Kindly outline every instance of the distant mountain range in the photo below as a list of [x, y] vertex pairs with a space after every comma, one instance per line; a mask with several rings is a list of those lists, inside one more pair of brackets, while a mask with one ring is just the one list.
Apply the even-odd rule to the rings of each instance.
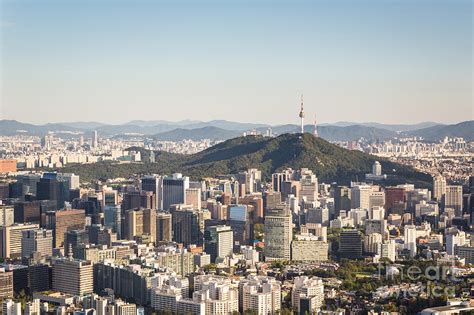
[[[299, 126], [295, 124], [280, 125], [272, 126], [264, 124], [244, 123], [221, 120], [214, 120], [206, 122], [187, 120], [176, 122], [162, 120], [148, 121], [137, 120], [119, 125], [114, 125], [97, 122], [75, 122], [38, 125], [23, 123], [13, 120], [0, 120], [0, 135], [15, 135], [21, 133], [40, 136], [53, 132], [61, 136], [71, 137], [77, 134], [86, 134], [86, 138], [94, 130], [98, 131], [99, 135], [108, 136], [133, 135], [173, 141], [185, 139], [197, 140], [202, 139], [225, 140], [241, 135], [245, 132], [255, 130], [264, 134], [270, 129], [274, 135], [299, 132]], [[396, 125], [373, 123], [374, 122], [364, 123], [340, 122], [333, 124], [318, 124], [318, 132], [321, 137], [330, 141], [350, 141], [362, 138], [370, 140], [385, 140], [403, 136], [418, 136], [430, 141], [441, 141], [445, 136], [452, 137], [462, 137], [469, 141], [474, 141], [474, 121], [468, 121], [450, 125], [439, 124], [432, 122], [426, 122], [410, 125]], [[305, 125], [305, 132], [313, 132], [314, 127], [310, 125]]]
[[62, 169], [63, 172], [73, 172], [79, 175], [84, 181], [103, 180], [119, 177], [128, 178], [134, 174], [148, 174], [152, 173], [169, 174], [176, 172], [180, 172], [197, 179], [204, 177], [238, 173], [249, 168], [257, 168], [261, 170], [264, 178], [269, 179], [272, 173], [288, 167], [295, 169], [306, 167], [314, 171], [321, 180], [327, 183], [335, 181], [347, 184], [352, 180], [363, 180], [366, 173], [370, 172], [374, 161], [378, 160], [382, 165], [384, 173], [389, 175], [384, 184], [412, 183], [419, 187], [429, 187], [432, 181], [431, 176], [423, 173], [416, 172], [413, 168], [399, 164], [358, 151], [350, 151], [328, 142], [321, 138], [316, 138], [309, 134], [285, 134], [273, 138], [258, 136], [239, 137], [225, 141], [199, 153], [188, 155], [184, 155], [161, 152], [151, 152], [142, 148], [132, 148], [138, 150], [142, 150], [144, 158], [149, 158], [149, 154], [155, 154], [155, 163], [139, 163], [125, 164], [105, 162], [93, 164], [79, 165], [69, 165]]

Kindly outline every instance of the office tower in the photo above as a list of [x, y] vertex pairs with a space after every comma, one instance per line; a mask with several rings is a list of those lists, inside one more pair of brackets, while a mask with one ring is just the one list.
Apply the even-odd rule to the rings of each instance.
[[183, 243], [184, 247], [193, 244], [202, 244], [202, 238], [200, 230], [199, 220], [199, 216], [197, 211], [193, 210], [177, 210], [171, 212], [172, 216], [172, 222], [173, 240], [178, 243]]
[[304, 168], [297, 172], [299, 177], [300, 187], [299, 198], [304, 200], [309, 203], [317, 201], [318, 197], [318, 181], [316, 177], [311, 170]]
[[248, 244], [251, 237], [252, 227], [253, 229], [253, 223], [250, 217], [249, 212], [254, 209], [252, 206], [242, 205], [230, 205], [228, 208], [228, 223], [231, 227], [234, 236], [233, 237], [234, 244], [236, 251], [242, 245]]
[[369, 208], [368, 210], [372, 209], [374, 207], [384, 207], [385, 205], [385, 192], [381, 191], [371, 191], [369, 195]]
[[357, 259], [362, 257], [362, 238], [358, 230], [354, 229], [346, 229], [341, 232], [340, 236], [339, 253], [339, 257], [342, 258], [353, 259]]
[[239, 308], [242, 313], [252, 312], [253, 311], [259, 314], [273, 314], [278, 312], [281, 308], [281, 291], [280, 282], [273, 278], [265, 276], [248, 276], [247, 278], [243, 279], [239, 282]]
[[441, 203], [446, 192], [446, 180], [443, 176], [439, 175], [435, 177], [433, 177], [433, 198], [437, 201]]
[[444, 204], [444, 208], [450, 208], [454, 209], [454, 212], [455, 216], [462, 216], [462, 209], [463, 195], [462, 186], [460, 185], [447, 185], [446, 188]]
[[41, 206], [40, 201], [19, 201], [14, 204], [14, 218], [15, 222], [20, 223], [40, 223], [41, 217]]
[[118, 194], [117, 190], [112, 190], [114, 189], [104, 187], [102, 191], [103, 198], [102, 199], [102, 208], [104, 208], [107, 206], [114, 206], [118, 204]]
[[152, 192], [155, 200], [154, 202], [155, 208], [159, 208], [160, 203], [159, 202], [159, 197], [162, 193], [162, 186], [161, 177], [157, 175], [153, 175], [151, 176], [146, 176], [142, 177], [140, 181], [141, 185], [141, 190], [143, 191]]
[[395, 262], [396, 258], [396, 245], [394, 239], [389, 241], [378, 244], [377, 253], [377, 255], [379, 255], [381, 259], [385, 258], [392, 262]]
[[66, 232], [65, 231], [64, 246], [65, 252], [71, 251], [72, 255], [76, 255], [76, 249], [81, 245], [85, 244], [89, 244], [89, 234], [86, 230], [82, 229], [83, 230], [70, 230]]
[[124, 193], [123, 197], [122, 208], [125, 211], [131, 209], [139, 208], [143, 208], [156, 209], [156, 203], [155, 205], [156, 199], [154, 193], [149, 191], [140, 191], [142, 192], [134, 191]]
[[291, 260], [294, 261], [307, 262], [324, 261], [328, 261], [328, 243], [320, 239], [320, 237], [309, 234], [297, 234], [291, 244]]
[[0, 227], [0, 258], [6, 259], [7, 258], [20, 258], [22, 253], [22, 235], [23, 231], [35, 229], [39, 228], [39, 224], [15, 224], [13, 225]]
[[0, 205], [0, 226], [9, 226], [13, 224], [14, 222], [14, 206]]
[[378, 249], [378, 245], [382, 243], [383, 239], [383, 235], [379, 233], [372, 233], [370, 234], [366, 234], [364, 238], [364, 252], [367, 253], [373, 254], [377, 253]]
[[5, 268], [0, 268], [0, 302], [4, 301], [5, 299], [9, 299], [13, 298], [14, 291], [13, 290], [13, 273], [14, 272], [5, 270]]
[[172, 215], [169, 213], [158, 212], [156, 216], [156, 241], [159, 242], [171, 242], [172, 240]]
[[80, 187], [80, 180], [79, 175], [76, 175], [72, 173], [57, 173], [57, 175], [56, 177], [58, 181], [62, 181], [66, 182], [69, 190], [73, 190], [81, 188]]
[[324, 300], [324, 286], [322, 280], [319, 278], [310, 278], [306, 276], [299, 277], [295, 277], [293, 280], [293, 287], [291, 296], [292, 308], [297, 310], [297, 314], [314, 314], [318, 312], [321, 308], [323, 304]]
[[123, 302], [124, 301], [116, 301], [115, 304], [115, 315], [137, 315], [137, 308], [135, 304]]
[[449, 255], [453, 255], [455, 254], [455, 250], [457, 246], [463, 246], [467, 245], [466, 233], [462, 231], [454, 230], [456, 231], [448, 232], [446, 235], [446, 253]]
[[21, 175], [17, 176], [17, 182], [21, 183], [26, 189], [24, 190], [25, 194], [29, 194], [36, 195], [37, 193], [37, 184], [40, 180], [42, 176], [35, 174], [23, 174], [25, 175]]
[[21, 308], [21, 303], [17, 303], [15, 302], [10, 299], [6, 300], [4, 300], [2, 304], [2, 315], [22, 315]]
[[369, 209], [370, 207], [370, 195], [372, 191], [372, 188], [368, 185], [357, 185], [351, 188], [351, 209], [360, 208], [365, 209]]
[[121, 206], [119, 205], [106, 205], [104, 208], [104, 224], [106, 227], [111, 228], [113, 232], [117, 233], [117, 238], [122, 238], [121, 223]]
[[261, 180], [261, 173], [262, 172], [257, 169], [248, 169], [247, 171], [241, 172], [235, 175], [237, 180], [239, 183], [244, 185], [246, 190], [242, 191], [242, 196], [246, 194], [252, 194], [252, 193], [260, 190], [259, 187]]
[[319, 207], [320, 208], [316, 208], [308, 209], [306, 213], [306, 224], [311, 223], [315, 223], [320, 224], [323, 226], [329, 226], [329, 211], [327, 208], [323, 208]]
[[77, 209], [69, 209], [71, 210], [55, 211], [50, 211], [45, 214], [44, 227], [54, 231], [53, 237], [54, 239], [54, 247], [57, 248], [64, 246], [64, 242], [65, 232], [73, 230], [80, 230], [84, 229], [85, 225], [85, 211]]
[[22, 240], [21, 238], [22, 246], [22, 252], [21, 257], [30, 257], [34, 252], [38, 253], [42, 256], [52, 256], [53, 242], [53, 234], [51, 230], [41, 229], [35, 230], [26, 230], [22, 232]]
[[192, 209], [200, 210], [201, 208], [201, 189], [199, 188], [188, 188], [185, 193], [186, 195], [185, 199], [187, 205], [190, 205], [194, 208]]
[[52, 272], [53, 286], [53, 290], [76, 296], [82, 296], [93, 292], [93, 264], [89, 261], [73, 260], [69, 258], [65, 258], [63, 259], [58, 259], [53, 262]]
[[98, 135], [97, 130], [95, 130], [92, 132], [91, 147], [95, 149], [98, 148]]
[[69, 184], [65, 181], [59, 180], [54, 173], [45, 173], [41, 179], [37, 184], [37, 200], [56, 200], [58, 208], [64, 208], [64, 202], [69, 200]]
[[0, 183], [0, 200], [6, 199], [10, 197], [10, 187], [9, 183], [1, 182]]
[[125, 222], [127, 230], [126, 238], [132, 240], [138, 236], [149, 235], [151, 243], [156, 241], [156, 209], [131, 209], [126, 212], [125, 218]]
[[204, 236], [204, 249], [211, 257], [211, 262], [215, 262], [216, 258], [222, 258], [227, 257], [232, 255], [233, 251], [233, 233], [231, 227], [223, 225], [213, 226], [207, 227]]
[[380, 163], [381, 162], [375, 161], [372, 167], [372, 175], [377, 176], [382, 176], [382, 167]]
[[341, 209], [346, 211], [351, 209], [351, 190], [349, 187], [345, 186], [337, 186], [334, 190], [334, 200], [335, 218], [339, 217]]
[[292, 218], [288, 208], [283, 207], [280, 209], [275, 209], [266, 216], [264, 225], [265, 237], [265, 245], [264, 252], [266, 261], [285, 260], [290, 260], [292, 235]]
[[189, 177], [183, 177], [181, 173], [176, 173], [171, 176], [172, 177], [166, 176], [162, 178], [162, 192], [160, 197], [159, 195], [159, 201], [158, 208], [164, 210], [169, 210], [171, 205], [178, 204], [186, 204], [186, 191], [189, 187]]
[[387, 214], [396, 214], [403, 215], [405, 211], [406, 203], [405, 192], [405, 188], [397, 187], [386, 187], [385, 190], [385, 209], [387, 210]]
[[263, 204], [264, 214], [267, 208], [268, 209], [273, 209], [280, 205], [282, 201], [281, 198], [281, 193], [278, 191], [268, 191], [263, 193]]
[[40, 292], [47, 291], [51, 289], [52, 270], [48, 264], [36, 263], [38, 264], [32, 264], [28, 266], [28, 279], [27, 281], [29, 293]]
[[410, 257], [415, 257], [417, 253], [417, 248], [416, 237], [417, 239], [416, 226], [414, 225], [405, 225], [404, 228], [404, 238], [405, 248], [409, 250], [410, 254]]

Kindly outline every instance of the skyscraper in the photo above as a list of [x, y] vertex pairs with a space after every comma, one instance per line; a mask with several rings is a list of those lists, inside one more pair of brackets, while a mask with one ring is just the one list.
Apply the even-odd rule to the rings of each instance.
[[444, 207], [446, 208], [450, 208], [454, 209], [455, 216], [462, 216], [463, 195], [462, 186], [460, 185], [448, 185], [450, 186], [446, 186], [446, 190], [444, 203]]
[[171, 205], [176, 204], [186, 204], [186, 191], [189, 187], [189, 177], [183, 177], [181, 173], [176, 173], [171, 176], [162, 177], [162, 188], [161, 195], [159, 198], [159, 203], [158, 208], [164, 210], [169, 210]]
[[172, 215], [169, 213], [158, 212], [156, 216], [156, 241], [159, 242], [161, 241], [168, 242], [172, 241]]
[[53, 240], [53, 235], [52, 230], [38, 229], [36, 230], [27, 230], [22, 232], [22, 257], [30, 257], [32, 253], [36, 252], [44, 256], [52, 256]]
[[446, 192], [446, 180], [443, 176], [439, 175], [440, 176], [433, 177], [433, 198], [439, 202], [442, 202], [444, 196]]
[[92, 133], [91, 145], [94, 149], [98, 148], [98, 135], [97, 130], [94, 130]]
[[94, 292], [93, 291], [93, 266], [92, 262], [88, 261], [73, 260], [69, 258], [64, 258], [62, 259], [56, 259], [53, 263], [53, 290], [73, 295], [80, 296]]
[[357, 259], [362, 257], [362, 238], [359, 231], [355, 229], [346, 229], [341, 232], [340, 236], [339, 253], [340, 258]]
[[64, 245], [64, 239], [66, 231], [75, 230], [80, 230], [84, 229], [85, 223], [85, 210], [71, 209], [70, 210], [56, 211], [48, 211], [45, 216], [45, 228], [53, 230], [54, 245], [55, 249]]
[[285, 260], [290, 260], [291, 252], [292, 230], [292, 218], [289, 210], [286, 206], [279, 209], [275, 209], [268, 213], [265, 218], [264, 228], [265, 234], [265, 245], [264, 252], [266, 261]]
[[217, 226], [211, 226], [206, 229], [204, 236], [204, 244], [206, 253], [211, 254], [211, 261], [214, 263], [217, 257], [223, 258], [232, 255], [233, 251], [233, 233], [231, 227], [223, 225]]

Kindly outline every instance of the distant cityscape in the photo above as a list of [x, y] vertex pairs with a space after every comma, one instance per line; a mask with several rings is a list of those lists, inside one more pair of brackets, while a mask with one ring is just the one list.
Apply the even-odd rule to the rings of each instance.
[[[133, 174], [132, 178], [112, 178], [107, 181], [84, 182], [78, 174], [61, 172], [70, 165], [137, 165], [162, 163], [155, 158], [162, 153], [194, 155], [227, 143], [225, 139], [181, 139], [174, 141], [135, 136], [101, 135], [96, 129], [87, 133], [67, 135], [49, 132], [42, 136], [25, 133], [0, 136], [0, 258], [3, 264], [0, 270], [0, 297], [3, 314], [263, 314], [389, 314], [394, 311], [427, 314], [455, 314], [474, 312], [471, 304], [474, 257], [474, 177], [472, 171], [474, 142], [460, 137], [442, 136], [442, 141], [428, 141], [422, 138], [401, 136], [383, 140], [365, 139], [332, 141], [324, 146], [358, 152], [366, 158], [375, 157], [365, 177], [346, 185], [335, 182], [321, 182], [311, 164], [275, 170], [269, 178], [256, 168], [241, 169], [238, 173], [191, 178], [184, 174]], [[423, 187], [410, 183], [389, 185], [394, 170], [384, 169], [385, 160], [406, 165], [432, 177], [431, 186]], [[302, 142], [312, 138], [318, 146], [321, 141], [317, 124], [307, 136], [302, 103], [300, 114], [300, 130], [295, 130]], [[254, 129], [242, 131], [240, 137], [276, 137], [271, 128], [261, 132]]]

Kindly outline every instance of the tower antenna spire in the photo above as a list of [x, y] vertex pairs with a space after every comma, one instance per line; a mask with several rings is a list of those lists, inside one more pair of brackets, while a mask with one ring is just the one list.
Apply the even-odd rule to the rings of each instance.
[[318, 137], [317, 124], [316, 115], [315, 113], [314, 120], [314, 136], [317, 137]]
[[301, 95], [301, 107], [299, 115], [301, 124], [301, 133], [304, 133], [304, 108], [303, 95]]

